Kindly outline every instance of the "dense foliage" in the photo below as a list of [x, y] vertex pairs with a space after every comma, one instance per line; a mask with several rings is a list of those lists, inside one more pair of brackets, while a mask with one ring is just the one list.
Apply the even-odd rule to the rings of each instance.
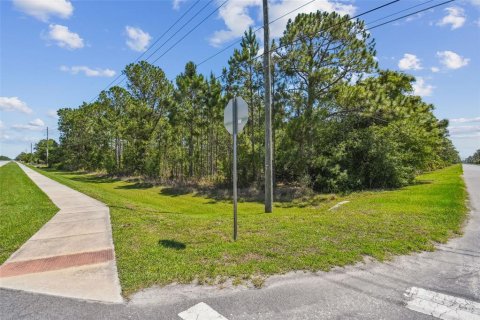
[[[289, 23], [278, 43], [272, 43], [273, 57], [273, 130], [275, 179], [277, 183], [300, 183], [321, 191], [332, 191], [403, 186], [410, 183], [418, 172], [442, 167], [458, 161], [458, 155], [448, 137], [448, 121], [436, 119], [432, 106], [413, 94], [414, 78], [406, 74], [385, 70], [379, 70], [375, 58], [375, 44], [366, 30], [363, 22], [333, 13], [317, 13], [299, 15]], [[227, 182], [231, 174], [231, 138], [223, 126], [223, 110], [228, 100], [235, 95], [244, 97], [249, 106], [249, 122], [239, 139], [239, 182], [243, 185], [261, 185], [263, 178], [264, 142], [263, 74], [258, 42], [253, 31], [249, 29], [243, 36], [240, 48], [235, 50], [219, 78], [199, 74], [194, 63], [187, 63], [183, 72], [170, 82], [161, 68], [143, 61], [128, 65], [124, 71], [127, 81], [126, 88], [115, 86], [101, 93], [94, 103], [85, 103], [77, 108], [63, 108], [58, 111], [60, 138], [56, 163], [66, 169], [104, 170], [115, 175], [142, 175], [159, 180]]]
[[34, 153], [21, 152], [14, 160], [21, 161], [30, 163], [43, 164], [47, 164], [47, 145], [48, 147], [48, 160], [49, 164], [58, 164], [63, 160], [59, 157], [60, 153], [60, 150], [57, 142], [53, 139], [43, 139], [34, 145]]
[[480, 149], [478, 149], [474, 154], [466, 158], [464, 162], [466, 163], [473, 164], [480, 164]]

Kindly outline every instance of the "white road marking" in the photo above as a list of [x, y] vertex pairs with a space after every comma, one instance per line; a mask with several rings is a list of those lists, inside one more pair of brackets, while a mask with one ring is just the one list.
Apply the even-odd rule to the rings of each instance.
[[190, 308], [178, 314], [178, 316], [185, 320], [229, 320], [217, 312], [205, 303], [201, 302]]
[[329, 209], [329, 211], [335, 210], [344, 204], [351, 202], [349, 201], [342, 201], [338, 203]]
[[406, 290], [405, 296], [410, 299], [407, 304], [407, 308], [422, 313], [446, 320], [480, 320], [480, 303], [431, 291], [425, 289], [414, 287], [412, 287]]

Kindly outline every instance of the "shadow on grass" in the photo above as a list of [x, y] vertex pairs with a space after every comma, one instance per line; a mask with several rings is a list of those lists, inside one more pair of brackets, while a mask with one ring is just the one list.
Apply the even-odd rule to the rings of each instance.
[[432, 184], [433, 182], [433, 180], [416, 180], [411, 184], [413, 185], [417, 185]]
[[164, 240], [159, 240], [158, 244], [166, 248], [177, 250], [182, 250], [186, 249], [186, 244], [174, 240], [170, 240], [162, 239]]
[[106, 176], [95, 176], [87, 175], [83, 175], [81, 176], [77, 176], [70, 178], [71, 180], [80, 182], [91, 183], [111, 183], [119, 181], [119, 179], [114, 178]]
[[137, 189], [138, 190], [143, 190], [151, 188], [154, 186], [152, 183], [140, 182], [135, 183], [126, 185], [120, 186], [115, 187], [115, 189], [120, 189], [133, 190]]
[[165, 187], [160, 190], [160, 194], [174, 197], [189, 194], [193, 192], [194, 191], [190, 188], [176, 187]]

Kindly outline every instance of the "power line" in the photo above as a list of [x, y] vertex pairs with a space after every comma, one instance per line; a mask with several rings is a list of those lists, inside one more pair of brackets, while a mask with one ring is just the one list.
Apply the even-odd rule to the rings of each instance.
[[[202, 20], [171, 46], [162, 54], [153, 61], [152, 64], [156, 62], [170, 51], [197, 28], [229, 1], [230, 0], [226, 0]], [[185, 23], [172, 35], [166, 40], [145, 59], [146, 61], [152, 57], [157, 52], [170, 40], [176, 35], [208, 6], [214, 0], [210, 0], [207, 4], [202, 7], [198, 12]], [[401, 0], [395, 0], [361, 13], [349, 19], [354, 19], [385, 7], [400, 1]], [[317, 0], [312, 0], [278, 17], [270, 22], [269, 25], [316, 1]], [[170, 30], [197, 4], [199, 0], [196, 1], [176, 22], [155, 41], [155, 42], [147, 51], [149, 50]], [[241, 41], [241, 38], [225, 48], [211, 56], [205, 59], [196, 66], [198, 66], [210, 60], [221, 53], [224, 52]], [[102, 91], [106, 90], [121, 77], [124, 75], [120, 74], [116, 78], [105, 87]], [[138, 61], [146, 52], [143, 52], [134, 62]], [[258, 28], [254, 31], [255, 33], [263, 28], [263, 26]], [[92, 102], [98, 97], [98, 93], [90, 102]], [[125, 79], [124, 77], [117, 85], [121, 84]], [[258, 58], [264, 55], [262, 55], [255, 57]]]
[[[187, 25], [195, 18], [209, 5], [215, 0], [211, 0], [205, 4], [198, 12], [185, 23], [171, 36], [158, 48], [148, 56], [145, 60], [147, 60], [149, 59], [157, 52], [169, 41], [175, 36]], [[225, 1], [228, 2], [228, 1], [229, 0]], [[220, 8], [219, 6], [218, 9]]]
[[[373, 8], [350, 18], [349, 20], [352, 20], [367, 14], [383, 8], [393, 4], [400, 1], [401, 0], [394, 0], [392, 1], [377, 7]], [[201, 65], [222, 53], [242, 41], [239, 39], [221, 50], [198, 63], [197, 66]], [[281, 19], [302, 8], [312, 3], [317, 0], [312, 0], [297, 8], [288, 12], [281, 16], [273, 20], [269, 23], [269, 25]], [[258, 28], [253, 32], [255, 33], [260, 30], [263, 29], [263, 26]], [[335, 25], [331, 26], [335, 28]], [[431, 0], [429, 1], [433, 1], [435, 0]]]
[[[420, 13], [445, 4], [455, 1], [456, 0], [449, 0], [436, 5], [432, 6], [410, 13], [398, 18], [387, 21], [384, 23], [365, 29], [367, 32], [373, 29], [399, 20], [416, 14]], [[417, 5], [415, 5], [405, 9], [399, 11], [379, 19], [374, 20], [373, 22], [384, 20], [385, 18], [393, 16], [400, 13], [431, 2], [435, 0], [430, 0]], [[352, 19], [363, 15], [370, 12], [377, 10], [381, 8], [399, 1], [397, 0], [386, 4], [368, 11], [360, 14], [347, 20], [348, 21]], [[250, 59], [252, 61], [263, 57], [263, 53], [257, 56]], [[219, 75], [214, 79], [220, 79], [224, 75]], [[293, 44], [299, 40], [297, 40], [289, 44]], [[285, 46], [279, 46], [276, 50], [280, 48]], [[340, 24], [336, 24], [331, 27], [337, 26]], [[371, 24], [372, 22], [366, 23]], [[263, 69], [263, 65], [261, 68]]]
[[399, 17], [374, 26], [369, 28], [368, 30], [372, 30], [373, 29], [384, 25], [389, 23], [394, 22], [413, 15], [438, 7], [454, 1], [456, 0], [450, 0], [448, 1], [442, 2], [442, 3], [431, 6], [427, 8], [422, 9], [406, 15]]
[[[165, 31], [164, 32], [151, 46], [138, 57], [135, 61], [136, 62], [141, 59], [144, 55], [158, 43], [169, 31], [187, 15], [201, 0], [198, 0], [184, 12], [181, 17], [180, 17]], [[197, 13], [197, 14], [201, 12], [203, 8]], [[183, 25], [182, 27], [179, 29], [182, 29]], [[193, 16], [196, 17], [196, 15]]]
[[[203, 23], [212, 15], [230, 0], [226, 0], [218, 7], [191, 29], [181, 38], [170, 47], [161, 55], [152, 62], [153, 64], [165, 55]], [[368, 31], [373, 29], [408, 17], [446, 4], [456, 0], [450, 0], [419, 10], [385, 22], [366, 29]], [[387, 18], [434, 1], [435, 0], [429, 0], [417, 5], [412, 6], [372, 21], [366, 24], [371, 24], [378, 21], [383, 20]], [[371, 9], [349, 18], [347, 21], [352, 20], [385, 7], [400, 1], [401, 0], [395, 0]], [[196, 66], [198, 66], [213, 58], [241, 41], [240, 39], [211, 56], [205, 59]], [[311, 3], [317, 0], [313, 0], [275, 19], [270, 22], [270, 24], [275, 22]], [[263, 53], [250, 59], [251, 61], [263, 57]], [[276, 50], [299, 41], [297, 40], [289, 44], [277, 47]], [[215, 79], [220, 79], [224, 75], [218, 75]], [[253, 32], [257, 32], [264, 27], [260, 27]], [[334, 27], [345, 22], [345, 21], [331, 27]], [[199, 12], [206, 7], [204, 6]], [[124, 79], [119, 83], [123, 83]], [[177, 32], [181, 30], [181, 27]], [[147, 59], [151, 57], [151, 54]], [[182, 28], [186, 25], [185, 23]], [[199, 14], [197, 13], [195, 17]], [[208, 4], [212, 1], [212, 0]]]
[[[324, 30], [319, 31], [318, 33], [324, 32], [330, 29], [338, 26], [343, 24], [344, 23], [358, 18], [367, 14], [378, 10], [398, 2], [401, 0], [395, 0], [390, 2], [389, 2], [380, 6], [376, 7], [351, 17], [346, 20], [333, 25]], [[277, 50], [283, 47], [294, 44], [302, 40], [299, 39], [294, 41], [290, 43], [285, 44], [278, 47], [275, 49]]]
[[[191, 29], [181, 38], [170, 47], [161, 55], [152, 62], [153, 64], [170, 51], [184, 39], [216, 12], [230, 0], [226, 0], [219, 6], [209, 14], [196, 25]], [[162, 44], [162, 45], [152, 52], [145, 60], [146, 61], [149, 59], [157, 52], [186, 26], [202, 12], [208, 5], [215, 0], [211, 0], [206, 4], [193, 16], [186, 22], [172, 35], [166, 40]], [[103, 90], [108, 89], [114, 82], [120, 78], [124, 74], [121, 74], [105, 88]], [[123, 77], [121, 81], [117, 85], [121, 84], [127, 77]], [[97, 94], [90, 103], [99, 95]]]
[[[449, 0], [433, 6], [432, 6], [419, 10], [416, 11], [398, 18], [390, 20], [376, 26], [364, 29], [367, 31], [369, 31], [375, 28], [388, 24], [407, 17], [420, 13], [445, 4], [455, 1], [456, 0]], [[415, 5], [415, 6], [397, 12], [391, 15], [394, 15], [400, 13], [418, 6], [419, 5]], [[277, 50], [288, 45], [294, 44], [294, 43], [299, 41], [300, 40], [296, 40], [289, 44], [284, 45], [277, 48]], [[366, 13], [361, 14], [351, 18], [347, 21], [365, 14]], [[433, 0], [430, 0], [423, 3], [424, 4], [431, 2]], [[263, 55], [260, 55], [252, 59], [257, 59]], [[367, 11], [370, 12], [378, 8], [374, 8], [374, 9]], [[374, 21], [378, 21], [380, 19], [378, 19]], [[392, 4], [390, 3], [389, 3], [385, 5]], [[372, 23], [368, 23], [366, 24], [370, 24]]]
[[[198, 0], [190, 6], [175, 22], [154, 41], [152, 45], [151, 45], [135, 59], [134, 63], [137, 62], [150, 50], [174, 27], [202, 0]], [[174, 36], [179, 32], [190, 22], [202, 12], [204, 8], [210, 4], [214, 0], [211, 0], [203, 7], [192, 17], [175, 32], [172, 37], [166, 40], [162, 45], [162, 46], [167, 42]], [[111, 87], [115, 82], [123, 76], [121, 72], [117, 77], [110, 82], [102, 91], [104, 91]], [[97, 98], [99, 94], [98, 94], [89, 102], [91, 103]], [[117, 85], [123, 82], [124, 80], [117, 84]]]
[[[371, 9], [350, 18], [348, 19], [350, 20], [355, 19], [362, 16], [388, 6], [400, 1], [401, 0], [394, 0], [387, 3]], [[199, 66], [207, 61], [208, 61], [240, 42], [241, 42], [241, 38], [225, 48], [216, 53], [200, 62], [200, 63], [196, 65]], [[277, 18], [273, 20], [269, 23], [269, 25], [281, 19], [290, 14], [311, 3], [315, 1], [316, 0], [313, 0]], [[258, 56], [251, 59], [255, 59], [263, 56], [264, 55], [260, 55]], [[260, 27], [253, 32], [256, 32], [264, 27]], [[330, 27], [334, 27], [337, 25], [334, 25]], [[343, 22], [339, 23], [342, 24]], [[280, 47], [276, 48], [279, 49]]]
[[182, 37], [170, 47], [161, 55], [155, 59], [152, 63], [153, 64], [156, 62], [165, 55], [178, 44], [189, 35], [197, 28], [202, 24], [211, 16], [215, 13], [229, 1], [230, 0], [226, 0], [196, 25], [191, 29]]
[[426, 4], [437, 0], [430, 0], [425, 2], [424, 2], [407, 8], [396, 12], [383, 17], [372, 21], [368, 22], [368, 24], [371, 24], [385, 19], [398, 14], [412, 9], [417, 7], [422, 6]]
[[[238, 39], [226, 47], [219, 51], [213, 55], [203, 60], [199, 63], [198, 62], [197, 67], [201, 65], [227, 50], [237, 44], [241, 42], [241, 39]], [[303, 5], [293, 10], [292, 10], [285, 14], [273, 20], [269, 23], [269, 25], [283, 18], [300, 9], [316, 1], [317, 0], [311, 0]], [[263, 26], [260, 27], [254, 30], [254, 33], [258, 32], [259, 30], [263, 29]]]
[[[327, 28], [327, 30], [333, 27], [339, 26], [347, 21], [349, 21], [357, 18], [367, 14], [378, 10], [398, 2], [401, 0], [394, 0], [374, 8], [368, 10], [359, 14], [349, 18], [348, 20], [344, 21], [341, 22], [331, 26], [332, 27]], [[263, 53], [259, 55], [250, 59], [250, 61], [263, 57]], [[276, 50], [281, 49], [279, 48], [284, 47], [287, 45], [283, 45], [276, 48]], [[271, 21], [273, 22], [277, 21], [277, 20], [282, 18], [283, 16]], [[220, 75], [215, 79], [218, 79], [224, 75]], [[299, 40], [297, 40], [290, 43], [293, 44]], [[323, 33], [326, 30], [322, 30]], [[432, 1], [434, 0], [429, 0]]]

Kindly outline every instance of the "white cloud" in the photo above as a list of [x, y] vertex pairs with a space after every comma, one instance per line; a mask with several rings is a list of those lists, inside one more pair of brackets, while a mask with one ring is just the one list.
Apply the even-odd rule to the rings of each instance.
[[41, 119], [37, 118], [29, 122], [30, 125], [35, 126], [45, 126], [45, 124]]
[[180, 8], [181, 4], [187, 1], [188, 0], [173, 0], [173, 4], [172, 5], [173, 9], [178, 10]]
[[442, 52], [437, 52], [437, 55], [440, 59], [440, 63], [444, 65], [446, 67], [450, 69], [458, 69], [465, 66], [469, 63], [470, 59], [466, 58], [463, 57], [454, 52], [450, 51], [440, 51]]
[[[289, 18], [293, 20], [299, 13], [307, 13], [319, 11], [336, 12], [341, 15], [345, 15], [347, 14], [351, 16], [355, 14], [356, 8], [354, 5], [345, 3], [339, 1], [325, 0], [317, 0], [275, 22], [272, 23], [270, 27], [272, 37], [280, 37], [284, 31]], [[270, 5], [269, 10], [271, 21], [289, 12], [294, 10], [303, 4], [306, 4], [309, 0], [284, 0], [280, 2], [275, 2]]]
[[470, 0], [470, 2], [472, 5], [480, 7], [480, 0]]
[[473, 126], [462, 126], [450, 127], [448, 128], [451, 135], [465, 134], [478, 133], [480, 132], [480, 126], [475, 126], [471, 125]]
[[69, 18], [72, 14], [74, 9], [72, 5], [69, 1], [65, 0], [14, 0], [13, 3], [15, 7], [19, 10], [40, 20], [44, 22], [48, 21], [51, 16], [56, 16], [64, 19]]
[[[262, 0], [231, 0], [219, 10], [219, 17], [224, 21], [226, 28], [222, 30], [215, 31], [209, 40], [211, 45], [217, 47], [230, 40], [242, 36], [244, 31], [256, 24], [255, 16], [260, 24], [261, 18]], [[335, 11], [341, 14], [348, 14], [352, 15], [356, 9], [353, 5], [329, 0], [318, 0], [311, 3], [275, 22], [270, 25], [270, 32], [272, 38], [278, 37], [282, 35], [288, 19], [292, 19], [300, 13], [316, 12], [318, 10], [330, 12]], [[279, 1], [271, 2], [269, 10], [271, 21], [295, 9], [308, 2], [308, 0], [281, 0]], [[250, 14], [252, 9], [256, 10], [256, 15]], [[223, 2], [222, 0], [216, 0], [219, 4]]]
[[78, 49], [84, 47], [84, 42], [82, 38], [76, 33], [70, 31], [68, 27], [56, 24], [49, 24], [49, 30], [47, 38], [53, 41], [60, 47], [70, 49]]
[[5, 126], [1, 120], [0, 121], [0, 141], [8, 141], [10, 138], [10, 136], [6, 133], [4, 129], [5, 129]]
[[47, 112], [47, 116], [54, 119], [58, 119], [58, 115], [56, 110], [48, 110]]
[[421, 77], [417, 77], [416, 80], [416, 82], [412, 85], [414, 90], [414, 94], [420, 96], [424, 97], [427, 96], [431, 96], [432, 92], [433, 92], [434, 86], [426, 84], [425, 80]]
[[449, 7], [443, 10], [447, 11], [447, 15], [442, 18], [437, 24], [441, 26], [450, 25], [452, 30], [459, 28], [463, 26], [466, 20], [466, 17], [463, 9], [459, 7]]
[[0, 132], [0, 141], [7, 141], [11, 140], [11, 136], [3, 132]]
[[405, 53], [402, 59], [400, 59], [398, 63], [398, 67], [402, 70], [418, 70], [422, 69], [421, 65], [420, 60], [417, 56], [413, 54]]
[[217, 47], [226, 42], [242, 35], [245, 30], [254, 25], [254, 20], [250, 16], [248, 11], [250, 7], [257, 7], [261, 4], [261, 0], [230, 0], [228, 3], [220, 8], [219, 13], [220, 18], [223, 19], [227, 29], [215, 31], [210, 40], [210, 44]]
[[126, 43], [129, 48], [135, 51], [142, 52], [146, 50], [152, 38], [149, 34], [141, 29], [136, 27], [126, 26], [125, 29], [126, 31], [127, 39]]
[[32, 109], [29, 108], [26, 103], [22, 101], [17, 97], [0, 97], [0, 110], [5, 111], [18, 111], [29, 114], [32, 113]]
[[476, 117], [472, 118], [459, 118], [449, 119], [449, 122], [454, 123], [465, 123], [480, 122], [480, 117]]
[[437, 67], [431, 67], [430, 70], [435, 73], [439, 72], [441, 70]]
[[[471, 133], [463, 134], [450, 134], [451, 138], [456, 140], [458, 139], [467, 140], [467, 141], [472, 139], [475, 144], [475, 149], [473, 150], [477, 150], [477, 142], [480, 137], [480, 131]], [[469, 156], [471, 154], [470, 152]]]
[[421, 18], [425, 15], [425, 12], [419, 12], [419, 13], [409, 16], [404, 20], [407, 22], [409, 22], [420, 19]]
[[68, 72], [75, 75], [79, 73], [83, 73], [88, 77], [111, 77], [115, 76], [116, 72], [114, 70], [97, 68], [93, 69], [89, 67], [85, 66], [74, 66], [70, 67], [64, 66], [60, 66], [60, 70], [64, 72]]
[[39, 138], [40, 137], [27, 136], [23, 135], [23, 134], [19, 136], [17, 135], [11, 135], [7, 133], [3, 132], [0, 132], [0, 141], [2, 141], [6, 143], [11, 143], [15, 144], [28, 142], [29, 143], [34, 143], [38, 142]]
[[29, 124], [20, 124], [12, 125], [12, 127], [13, 129], [22, 130], [41, 131], [45, 129], [45, 124], [41, 119], [37, 118], [27, 123]]

